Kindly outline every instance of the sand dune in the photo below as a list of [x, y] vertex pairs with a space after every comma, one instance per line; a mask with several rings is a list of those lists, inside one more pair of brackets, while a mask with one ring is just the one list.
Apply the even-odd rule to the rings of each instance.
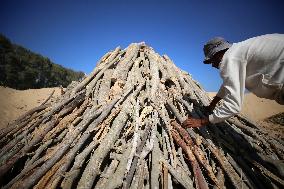
[[[266, 99], [260, 98], [251, 93], [246, 93], [245, 96], [241, 112], [243, 114], [247, 117], [256, 122], [260, 121], [266, 118], [281, 112], [284, 112], [284, 105], [280, 105], [277, 103], [275, 101]], [[216, 94], [216, 92], [209, 92], [208, 94], [212, 99]]]
[[55, 93], [54, 93], [53, 97], [56, 97], [60, 95], [60, 88], [50, 88], [35, 89], [21, 90], [17, 90], [0, 86], [0, 128], [1, 128], [5, 127], [8, 123], [12, 121], [29, 110], [41, 104], [44, 100], [48, 98], [48, 97], [54, 89], [55, 89]]

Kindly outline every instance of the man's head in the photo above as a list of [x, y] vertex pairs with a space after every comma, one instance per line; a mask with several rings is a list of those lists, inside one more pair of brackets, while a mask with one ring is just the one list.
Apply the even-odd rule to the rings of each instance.
[[203, 49], [205, 57], [204, 62], [204, 64], [212, 64], [212, 67], [214, 67], [218, 69], [223, 56], [227, 49], [231, 47], [232, 45], [222, 37], [216, 37], [210, 40], [205, 44]]

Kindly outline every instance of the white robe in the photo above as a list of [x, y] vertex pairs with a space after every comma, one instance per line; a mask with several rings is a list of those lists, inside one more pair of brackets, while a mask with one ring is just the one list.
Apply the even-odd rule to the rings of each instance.
[[246, 88], [257, 96], [263, 98], [271, 99], [276, 101], [280, 104], [284, 104], [284, 34], [269, 34], [261, 36], [255, 37], [238, 43], [234, 43], [225, 53], [220, 64], [220, 74], [223, 80], [223, 83], [216, 96], [223, 98], [223, 102], [221, 106], [215, 108], [213, 114], [209, 115], [209, 121], [212, 123], [217, 123], [225, 120], [230, 117], [231, 117], [240, 112], [243, 101], [245, 89]]

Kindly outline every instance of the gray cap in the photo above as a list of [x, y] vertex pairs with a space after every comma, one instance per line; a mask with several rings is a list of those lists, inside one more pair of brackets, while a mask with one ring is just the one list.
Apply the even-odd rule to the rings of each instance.
[[230, 48], [233, 45], [231, 44], [223, 38], [221, 37], [216, 37], [210, 40], [205, 44], [203, 49], [205, 57], [204, 61], [202, 61], [206, 64], [208, 64], [210, 63], [210, 59], [214, 56], [214, 54], [220, 51]]

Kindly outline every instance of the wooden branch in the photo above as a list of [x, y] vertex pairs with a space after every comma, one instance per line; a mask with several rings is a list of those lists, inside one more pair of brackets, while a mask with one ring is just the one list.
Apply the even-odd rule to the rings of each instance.
[[149, 133], [150, 127], [151, 125], [150, 124], [146, 124], [146, 126], [141, 135], [141, 139], [139, 143], [137, 148], [136, 153], [133, 159], [130, 170], [128, 170], [126, 171], [125, 180], [123, 184], [123, 188], [129, 188], [130, 185], [133, 178], [134, 173], [137, 167], [139, 157], [142, 162], [141, 158], [142, 160], [143, 158], [143, 156], [141, 156], [142, 151], [146, 143], [147, 138]]
[[36, 107], [30, 110], [24, 114], [22, 115], [17, 119], [6, 127], [2, 129], [1, 128], [0, 134], [0, 138], [4, 138], [9, 132], [13, 131], [13, 133], [14, 133], [26, 125], [24, 124], [20, 124], [26, 121], [26, 119], [30, 118], [34, 113], [39, 112], [47, 108], [47, 105], [42, 105], [37, 107]]
[[182, 149], [180, 146], [178, 149], [178, 155], [180, 156], [178, 156], [182, 165], [183, 166], [181, 166], [188, 175], [189, 176], [191, 176], [191, 172], [188, 167], [186, 163], [185, 162], [182, 151]]
[[[91, 94], [92, 90], [96, 84], [99, 79], [103, 76], [104, 72], [112, 66], [113, 66], [113, 64], [117, 63], [118, 59], [119, 61], [120, 55], [120, 54], [118, 55], [111, 61], [107, 64], [106, 64], [104, 68], [103, 67], [101, 71], [100, 69], [100, 73], [99, 71], [92, 80], [90, 79], [91, 80], [86, 86], [87, 91], [86, 92], [86, 96], [89, 96]], [[76, 90], [78, 90], [77, 88]]]
[[[93, 155], [90, 158], [90, 160], [86, 167], [80, 180], [78, 184], [78, 188], [91, 188], [96, 177], [96, 176], [100, 174], [100, 170], [99, 169], [102, 162], [105, 157], [109, 151], [111, 147], [118, 138], [121, 131], [128, 118], [128, 116], [130, 104], [129, 97], [124, 103], [121, 111], [118, 116], [117, 116], [113, 122], [112, 126], [109, 131], [108, 135], [103, 139]], [[132, 95], [132, 97], [136, 97], [136, 96], [140, 91], [144, 85], [140, 85], [135, 91]]]
[[149, 143], [147, 140], [146, 145], [140, 155], [140, 159], [145, 159], [148, 154], [153, 150], [154, 144], [155, 132], [152, 131], [151, 134], [151, 138], [150, 136]]
[[239, 167], [232, 157], [231, 157], [228, 153], [227, 158], [230, 163], [238, 173], [240, 175], [241, 175], [245, 183], [246, 182], [248, 186], [248, 187], [253, 188], [257, 188], [254, 184], [242, 169], [243, 168]]
[[[82, 89], [97, 75], [102, 69], [101, 67], [96, 67], [89, 75], [72, 90], [72, 94], [75, 94]], [[105, 67], [109, 67], [108, 66], [113, 64], [115, 58], [119, 55], [120, 49], [120, 47], [117, 47], [112, 53], [107, 60], [108, 60], [107, 66], [106, 64]], [[98, 61], [100, 62], [103, 60]]]
[[155, 99], [156, 97], [156, 92], [158, 88], [158, 83], [160, 82], [159, 79], [158, 67], [156, 62], [159, 60], [157, 60], [157, 56], [155, 56], [155, 54], [147, 52], [146, 53], [147, 57], [149, 58], [151, 74], [152, 75], [151, 84], [151, 93], [150, 95], [152, 99]]
[[[76, 128], [70, 128], [69, 132], [66, 136], [64, 141], [55, 153], [53, 157], [52, 157], [48, 160], [42, 165], [42, 169], [35, 171], [31, 176], [26, 179], [23, 188], [28, 188], [34, 184], [39, 178], [45, 174], [47, 170], [55, 164], [63, 155], [68, 149], [74, 140], [79, 134], [82, 130], [86, 128], [97, 115], [98, 111], [93, 111], [97, 109], [96, 108], [92, 111], [91, 109], [85, 116], [85, 117], [79, 124]], [[119, 99], [115, 99], [108, 105], [99, 111], [99, 112], [103, 112], [92, 124], [85, 133], [79, 141], [82, 145], [89, 136], [91, 132], [87, 132], [94, 129], [93, 128], [97, 126], [109, 113], [111, 109], [112, 109]]]
[[[217, 169], [217, 176], [216, 176], [218, 180], [219, 186], [221, 188], [225, 188], [225, 180], [223, 172], [221, 168], [219, 166]], [[214, 189], [218, 189], [218, 187], [216, 186], [213, 187]]]
[[139, 132], [140, 121], [139, 116], [139, 112], [140, 108], [139, 104], [139, 100], [138, 99], [136, 104], [135, 111], [135, 127], [132, 145], [132, 148], [129, 156], [128, 157], [128, 162], [126, 168], [126, 174], [127, 174], [131, 166], [133, 158], [137, 150], [138, 140], [140, 139]]
[[40, 105], [40, 106], [45, 104], [53, 95], [55, 91], [55, 88], [48, 97], [48, 98], [43, 101]]
[[257, 162], [256, 161], [252, 161], [253, 165], [257, 167], [262, 173], [275, 181], [284, 187], [284, 180], [280, 178], [271, 172], [267, 169]]
[[[17, 161], [28, 152], [29, 152], [32, 147], [43, 139], [43, 137], [59, 122], [58, 118], [60, 118], [59, 114], [56, 118], [55, 115], [53, 118], [48, 124], [44, 125], [37, 130], [33, 131], [35, 132], [34, 136], [31, 140], [28, 145], [24, 145], [26, 146], [20, 150], [22, 151], [17, 152], [9, 161], [4, 164], [6, 165], [1, 165], [0, 170], [0, 176], [8, 171], [12, 166]], [[77, 104], [81, 102], [84, 97], [84, 93], [82, 93], [77, 96], [76, 96], [72, 102], [76, 102], [75, 103], [71, 103], [67, 108], [71, 107], [72, 110]], [[64, 111], [65, 109], [61, 110]]]
[[160, 160], [163, 164], [170, 172], [179, 183], [185, 188], [190, 189], [194, 188], [191, 180], [186, 174], [187, 173], [182, 172], [182, 169], [178, 168], [178, 169], [173, 168], [168, 162], [167, 164], [167, 161], [163, 159]]
[[110, 176], [107, 183], [104, 186], [105, 189], [112, 189], [120, 187], [123, 183], [124, 174], [126, 170], [126, 166], [128, 162], [127, 159], [127, 158], [130, 154], [131, 150], [131, 147], [129, 146], [122, 155], [120, 159], [119, 160], [119, 166], [118, 164], [117, 168], [113, 174], [111, 175]]
[[162, 184], [163, 187], [161, 188], [167, 189], [169, 187], [168, 184], [169, 180], [168, 182], [168, 168], [165, 166], [162, 167], [163, 171], [163, 186]]
[[196, 160], [194, 155], [189, 146], [186, 145], [186, 144], [179, 135], [176, 130], [172, 130], [172, 135], [177, 144], [184, 150], [188, 157], [192, 166], [192, 167], [196, 181], [196, 187], [201, 188], [199, 189], [208, 188], [207, 182], [206, 181]]
[[127, 72], [128, 74], [129, 70], [132, 66], [137, 56], [139, 48], [140, 48], [140, 44], [135, 43], [131, 43], [126, 50], [125, 56], [123, 58], [117, 65], [116, 70], [115, 68], [114, 72], [112, 76], [112, 79], [118, 80], [125, 81], [127, 77]]
[[179, 113], [177, 109], [172, 103], [173, 102], [167, 101], [167, 104], [176, 117], [180, 123], [183, 123], [184, 120], [186, 120], [186, 117], [184, 117]]
[[104, 173], [99, 177], [101, 177], [99, 181], [97, 183], [95, 187], [96, 188], [105, 188], [105, 184], [108, 182], [110, 182], [109, 179], [110, 177], [111, 179], [111, 174], [112, 176], [115, 170], [116, 170], [119, 163], [120, 162], [116, 159], [112, 160], [112, 161], [105, 173]]
[[195, 144], [193, 142], [190, 136], [186, 130], [180, 126], [177, 122], [173, 121], [172, 124], [174, 127], [181, 135], [187, 144], [188, 146], [192, 146], [192, 150], [193, 150], [195, 156], [198, 160], [205, 168], [209, 176], [214, 183], [219, 187], [218, 181], [213, 172], [212, 168], [209, 163], [210, 162], [206, 161], [205, 155], [204, 155], [202, 150]]
[[131, 188], [143, 189], [144, 187], [145, 171], [145, 164], [146, 164], [145, 160], [141, 159], [141, 160], [138, 165], [134, 178], [130, 187]]
[[110, 78], [111, 78], [113, 73], [113, 69], [109, 69], [104, 72], [104, 77], [103, 75], [102, 81], [100, 85], [100, 89], [97, 97], [98, 104], [103, 105], [105, 104], [108, 99], [109, 94], [111, 86], [111, 82], [112, 82]]
[[210, 149], [210, 150], [216, 158], [223, 169], [227, 174], [233, 184], [236, 188], [248, 188], [248, 187], [245, 183], [242, 187], [241, 185], [242, 181], [240, 177], [235, 171], [224, 155], [218, 148], [208, 142], [204, 139], [202, 137], [202, 143], [205, 144], [206, 147]]
[[156, 134], [157, 130], [157, 125], [154, 125], [153, 131], [155, 133], [154, 144], [153, 150], [151, 154], [152, 154], [152, 167], [150, 175], [151, 179], [150, 177], [151, 184], [151, 188], [156, 189], [160, 188], [159, 187], [159, 180], [161, 169], [159, 162], [160, 156], [160, 151], [158, 142]]

